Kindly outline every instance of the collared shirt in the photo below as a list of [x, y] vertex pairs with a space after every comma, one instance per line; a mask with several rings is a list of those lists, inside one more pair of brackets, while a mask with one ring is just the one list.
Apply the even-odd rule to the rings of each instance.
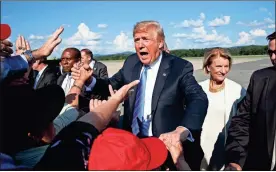
[[36, 77], [34, 85], [33, 89], [34, 88], [35, 89], [40, 78], [43, 73], [47, 67], [49, 65], [47, 65], [41, 70], [40, 70]]
[[[71, 74], [67, 74], [63, 81], [62, 86], [63, 89], [65, 93], [65, 95], [67, 95], [72, 87], [75, 81], [72, 77]], [[93, 78], [93, 79], [89, 86], [84, 85], [86, 86], [84, 86], [86, 90], [86, 91], [90, 91], [92, 90], [90, 89], [94, 87], [96, 83], [96, 79]]]
[[[149, 68], [147, 71], [147, 78], [146, 83], [145, 98], [144, 109], [144, 113], [143, 115], [145, 120], [153, 118], [152, 117], [152, 111], [151, 107], [152, 103], [152, 97], [155, 84], [158, 72], [162, 58], [162, 52], [155, 62], [150, 65], [149, 64]], [[150, 123], [148, 134], [148, 136], [152, 136], [153, 135], [152, 130], [152, 120]], [[140, 77], [142, 72], [144, 69], [144, 65], [142, 69], [141, 68]]]

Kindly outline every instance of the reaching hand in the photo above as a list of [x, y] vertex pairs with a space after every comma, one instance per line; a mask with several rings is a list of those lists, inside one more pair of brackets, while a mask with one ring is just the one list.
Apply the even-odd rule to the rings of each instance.
[[109, 85], [109, 90], [111, 95], [111, 99], [115, 99], [120, 102], [122, 102], [127, 95], [129, 90], [140, 82], [139, 80], [136, 80], [132, 82], [126, 85], [125, 85], [118, 90], [119, 91], [114, 92], [114, 91], [111, 85]]
[[79, 72], [80, 76], [79, 74], [79, 79], [76, 79], [81, 81], [83, 82], [87, 81], [92, 75], [93, 74], [93, 70], [90, 68], [88, 64], [84, 64], [84, 65], [80, 67]]
[[[94, 111], [97, 107], [107, 102], [106, 100], [101, 100], [103, 101], [96, 99], [91, 99], [90, 102], [90, 106], [89, 104], [90, 110], [90, 111]], [[112, 113], [112, 117], [111, 121], [115, 123], [119, 122], [120, 115], [120, 111], [116, 111]]]
[[177, 142], [174, 144], [172, 144], [172, 142], [170, 140], [164, 139], [162, 140], [164, 144], [165, 144], [171, 155], [173, 160], [174, 164], [177, 164], [179, 158], [184, 158], [183, 152], [183, 148], [181, 142]]
[[181, 143], [185, 141], [186, 140], [189, 133], [189, 132], [186, 128], [182, 127], [181, 128], [177, 128], [177, 129], [171, 132], [165, 133], [160, 135], [159, 139], [163, 140], [161, 141], [168, 140], [174, 145], [175, 145], [179, 142]]
[[35, 58], [48, 57], [53, 51], [56, 46], [61, 43], [62, 39], [59, 37], [62, 32], [63, 32], [64, 28], [62, 26], [58, 28], [52, 35], [39, 49], [32, 53], [35, 53], [33, 54]]
[[10, 56], [13, 52], [12, 48], [13, 44], [9, 41], [7, 40], [3, 40], [2, 42], [1, 40], [0, 52], [0, 56], [5, 57], [6, 57]]
[[26, 51], [27, 50], [31, 50], [31, 48], [29, 42], [26, 40], [25, 40], [24, 36], [18, 36], [17, 40], [16, 41], [16, 55], [20, 55]]

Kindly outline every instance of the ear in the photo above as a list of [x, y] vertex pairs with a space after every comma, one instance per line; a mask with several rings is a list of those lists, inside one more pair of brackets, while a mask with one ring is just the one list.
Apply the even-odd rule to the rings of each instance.
[[210, 71], [210, 69], [208, 65], [206, 68], [209, 73]]
[[162, 38], [159, 43], [159, 49], [162, 49], [164, 46], [164, 40]]

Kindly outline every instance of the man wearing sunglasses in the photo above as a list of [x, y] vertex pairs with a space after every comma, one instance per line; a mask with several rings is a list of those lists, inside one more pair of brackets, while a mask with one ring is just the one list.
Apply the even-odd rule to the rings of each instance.
[[276, 146], [276, 138], [275, 134], [276, 126], [276, 45], [276, 32], [275, 32], [267, 36], [268, 44], [268, 54], [272, 62], [273, 66], [255, 71], [251, 77], [246, 96], [242, 101], [236, 115], [232, 118], [230, 127], [229, 128], [228, 136], [226, 146], [226, 170], [259, 170], [263, 171], [276, 170], [275, 162]]

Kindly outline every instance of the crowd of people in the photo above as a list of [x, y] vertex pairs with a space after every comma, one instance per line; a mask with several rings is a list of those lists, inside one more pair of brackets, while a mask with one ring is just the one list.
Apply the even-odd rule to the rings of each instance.
[[[13, 55], [13, 44], [7, 40], [1, 40], [1, 84], [1, 129], [0, 170], [6, 170], [186, 170], [275, 170], [276, 134], [276, 45], [276, 32], [267, 36], [268, 44], [268, 53], [273, 66], [255, 71], [252, 75], [247, 90], [237, 83], [226, 77], [231, 69], [233, 59], [227, 49], [216, 47], [206, 51], [203, 61], [203, 71], [210, 76], [207, 80], [198, 83], [193, 74], [193, 65], [188, 61], [171, 54], [165, 41], [165, 34], [161, 25], [156, 21], [141, 21], [136, 23], [133, 29], [133, 39], [136, 52], [126, 59], [122, 68], [111, 77], [108, 76], [107, 67], [95, 59], [91, 50], [87, 49], [80, 50], [74, 47], [68, 47], [62, 53], [58, 67], [49, 65], [47, 59], [62, 40], [60, 36], [65, 28], [59, 27], [41, 47], [35, 50], [31, 50], [31, 46], [23, 36], [18, 37], [15, 44], [15, 51]], [[123, 103], [123, 115], [118, 110], [118, 106]]]

